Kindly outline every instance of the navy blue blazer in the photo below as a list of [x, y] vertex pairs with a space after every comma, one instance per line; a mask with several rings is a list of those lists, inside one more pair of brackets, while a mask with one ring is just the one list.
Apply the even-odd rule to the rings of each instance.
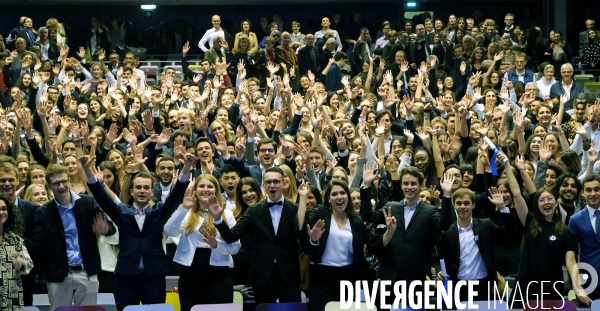
[[118, 275], [135, 275], [139, 269], [140, 257], [143, 261], [144, 269], [149, 274], [164, 274], [169, 272], [169, 265], [166, 255], [162, 246], [163, 232], [164, 225], [183, 200], [185, 190], [190, 181], [183, 183], [178, 180], [164, 204], [159, 202], [151, 208], [146, 209], [146, 215], [142, 229], [140, 230], [135, 218], [136, 207], [121, 203], [117, 205], [108, 195], [98, 182], [88, 185], [95, 199], [103, 208], [106, 213], [119, 228], [119, 244], [120, 248], [114, 273]]
[[[568, 226], [573, 232], [579, 243], [580, 249], [580, 262], [584, 262], [593, 266], [596, 271], [600, 271], [600, 238], [595, 233], [592, 226], [587, 207], [585, 207], [570, 218]], [[595, 300], [600, 299], [600, 287], [597, 286], [592, 293], [589, 295], [590, 299]], [[584, 283], [583, 286], [588, 285]]]

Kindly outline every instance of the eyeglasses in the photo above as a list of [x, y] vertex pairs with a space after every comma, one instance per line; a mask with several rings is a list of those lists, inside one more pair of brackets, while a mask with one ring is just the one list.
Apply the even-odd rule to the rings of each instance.
[[281, 182], [281, 180], [266, 180], [262, 182], [266, 185], [271, 185], [271, 184], [275, 185], [279, 185]]
[[8, 210], [8, 209], [5, 205], [4, 207], [0, 207], [0, 212], [7, 212]]
[[274, 153], [275, 151], [275, 149], [271, 148], [263, 148], [258, 150], [260, 151], [258, 152], [265, 153]]
[[50, 184], [54, 187], [58, 187], [63, 184], [66, 185], [68, 185], [68, 180], [61, 180], [59, 181], [53, 182]]
[[3, 184], [8, 182], [9, 183], [13, 183], [17, 180], [13, 178], [7, 178], [5, 179], [0, 179], [0, 184]]
[[550, 197], [546, 198], [541, 198], [539, 199], [539, 203], [544, 203], [548, 202], [549, 203], [553, 202], [554, 198]]

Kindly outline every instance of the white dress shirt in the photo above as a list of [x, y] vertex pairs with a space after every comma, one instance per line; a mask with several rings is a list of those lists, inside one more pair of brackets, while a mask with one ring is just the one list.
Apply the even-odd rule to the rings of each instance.
[[[217, 247], [213, 248], [203, 240], [203, 236], [199, 230], [203, 223], [207, 220], [204, 216], [205, 212], [200, 214], [198, 223], [192, 232], [188, 236], [182, 228], [192, 215], [191, 210], [187, 210], [180, 206], [173, 214], [167, 222], [164, 227], [165, 232], [172, 237], [180, 236], [179, 242], [177, 248], [173, 261], [186, 266], [191, 266], [197, 248], [211, 248], [210, 266], [226, 266], [233, 268], [234, 263], [231, 255], [236, 254], [242, 246], [239, 240], [233, 243], [227, 243], [223, 241], [217, 229], [216, 233]], [[226, 220], [227, 225], [231, 228], [237, 223], [231, 211], [225, 209], [223, 216]]]
[[212, 34], [216, 33], [220, 36], [224, 38], [225, 34], [222, 28], [221, 28], [217, 30], [217, 29], [213, 27], [205, 32], [205, 33], [199, 42], [199, 47], [203, 52], [207, 52], [208, 48], [207, 49], [205, 45], [206, 45], [207, 41], [211, 49], [213, 45], [213, 41], [209, 39], [212, 37]]
[[353, 263], [353, 249], [352, 245], [353, 237], [349, 219], [347, 219], [346, 224], [341, 228], [338, 227], [335, 219], [332, 213], [328, 239], [321, 260], [321, 265], [339, 267], [346, 266]]
[[485, 278], [488, 273], [475, 240], [479, 236], [474, 236], [473, 229], [473, 223], [472, 220], [468, 228], [462, 228], [457, 224], [458, 228], [460, 248], [460, 258], [459, 269], [457, 277], [460, 280], [479, 280]]
[[593, 230], [597, 233], [600, 228], [596, 228], [596, 217], [594, 214], [597, 209], [592, 208], [588, 206], [586, 206], [586, 208], [588, 212]]

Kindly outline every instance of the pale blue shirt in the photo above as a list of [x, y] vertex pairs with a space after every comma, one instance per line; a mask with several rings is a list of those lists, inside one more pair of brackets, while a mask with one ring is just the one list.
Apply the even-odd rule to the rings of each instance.
[[66, 241], [66, 248], [68, 259], [69, 265], [82, 265], [82, 259], [78, 235], [76, 220], [73, 212], [73, 208], [75, 203], [80, 197], [72, 191], [70, 189], [71, 197], [72, 200], [68, 206], [62, 206], [59, 202], [55, 200], [63, 224]]
[[407, 202], [408, 201], [404, 200], [404, 205], [405, 203], [404, 210], [404, 219], [405, 229], [407, 228], [414, 213], [416, 209], [416, 208], [421, 200], [417, 201], [413, 206], [406, 206]]

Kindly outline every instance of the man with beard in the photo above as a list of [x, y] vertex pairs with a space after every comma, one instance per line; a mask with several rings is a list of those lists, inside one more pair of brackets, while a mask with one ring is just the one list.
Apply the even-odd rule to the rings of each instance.
[[[580, 250], [580, 262], [585, 263], [592, 266], [596, 271], [600, 271], [600, 179], [599, 175], [586, 176], [582, 183], [582, 194], [587, 204], [585, 208], [573, 215], [569, 223], [569, 227], [573, 232], [579, 242]], [[600, 287], [596, 286], [588, 296], [592, 301], [600, 298]], [[590, 287], [590, 279], [586, 283], [580, 285]]]
[[225, 202], [225, 208], [232, 211], [235, 207], [236, 191], [237, 185], [240, 179], [239, 172], [231, 165], [228, 164], [223, 166], [220, 172], [221, 175], [219, 181], [221, 186], [224, 191], [222, 194]]
[[159, 182], [154, 184], [154, 195], [152, 199], [155, 203], [161, 202], [164, 203], [166, 199], [169, 195], [171, 191], [172, 187], [172, 181], [173, 175], [175, 168], [175, 163], [173, 158], [169, 156], [164, 156], [159, 159], [156, 168], [156, 177]]
[[568, 225], [571, 217], [581, 209], [579, 199], [579, 194], [581, 193], [582, 185], [575, 174], [566, 172], [560, 175], [555, 184], [555, 193], [559, 193], [559, 212], [564, 223]]

